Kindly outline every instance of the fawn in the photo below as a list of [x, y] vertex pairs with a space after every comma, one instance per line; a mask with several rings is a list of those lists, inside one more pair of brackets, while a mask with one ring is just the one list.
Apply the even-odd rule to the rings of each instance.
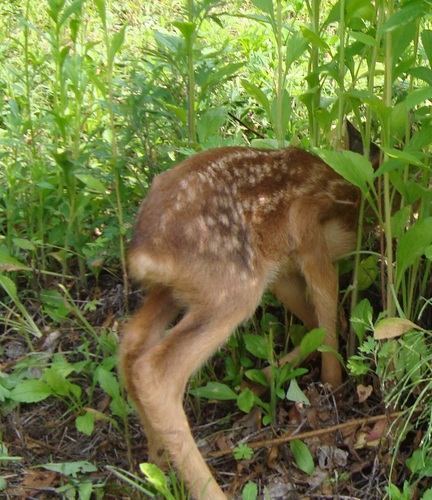
[[[188, 379], [228, 338], [235, 328], [253, 314], [268, 286], [291, 312], [305, 323], [308, 328], [322, 327], [326, 329], [325, 344], [337, 350], [338, 344], [336, 329], [338, 277], [333, 262], [355, 248], [360, 191], [341, 177], [322, 160], [306, 151], [293, 147], [280, 150], [263, 150], [239, 147], [226, 147], [199, 153], [157, 177], [138, 214], [128, 256], [130, 275], [148, 288], [148, 298], [126, 326], [121, 346], [121, 364], [128, 392], [138, 408], [148, 440], [149, 459], [162, 467], [168, 460], [177, 468], [194, 498], [226, 499], [203, 459], [193, 439], [183, 407], [183, 396]], [[341, 366], [334, 355], [326, 351], [322, 355], [322, 380], [336, 389], [342, 382]], [[181, 311], [184, 315], [169, 331], [165, 330]]]

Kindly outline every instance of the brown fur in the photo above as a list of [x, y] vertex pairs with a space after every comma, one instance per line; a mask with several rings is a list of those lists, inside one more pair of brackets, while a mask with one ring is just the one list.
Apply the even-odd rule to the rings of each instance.
[[[146, 301], [126, 326], [121, 347], [121, 363], [128, 392], [137, 405], [149, 442], [149, 458], [162, 466], [167, 457], [180, 473], [194, 498], [226, 499], [201, 456], [192, 436], [182, 404], [186, 384], [191, 374], [225, 343], [235, 328], [252, 315], [268, 286], [287, 307], [311, 329], [319, 326], [326, 329], [325, 344], [338, 350], [336, 328], [338, 279], [333, 262], [355, 248], [360, 192], [336, 173], [320, 159], [301, 149], [263, 150], [244, 148], [221, 148], [197, 154], [157, 177], [139, 212], [129, 253], [130, 275], [148, 287], [149, 293]], [[342, 382], [341, 365], [331, 353], [322, 353], [322, 380], [336, 389]], [[166, 329], [181, 309], [185, 311], [179, 322], [166, 333]]]

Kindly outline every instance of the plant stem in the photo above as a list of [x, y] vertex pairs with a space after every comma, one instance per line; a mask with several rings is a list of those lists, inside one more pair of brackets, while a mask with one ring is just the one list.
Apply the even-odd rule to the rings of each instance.
[[[111, 134], [111, 163], [114, 174], [114, 182], [119, 230], [120, 257], [122, 269], [125, 298], [126, 309], [128, 309], [128, 298], [129, 286], [127, 270], [126, 254], [124, 230], [123, 207], [122, 196], [122, 179], [118, 157], [118, 153], [113, 96], [113, 75], [114, 55], [111, 55], [111, 47], [108, 28], [106, 20], [106, 14], [101, 19], [102, 22], [107, 61], [106, 78], [107, 90], [106, 94], [107, 100], [107, 107], [109, 115], [109, 122]], [[105, 9], [106, 5], [104, 0], [103, 7]]]
[[[309, 118], [310, 128], [310, 137], [311, 145], [316, 147], [319, 143], [319, 126], [315, 114], [319, 107], [320, 99], [320, 92], [318, 71], [319, 63], [319, 49], [317, 45], [313, 43], [311, 50], [309, 84], [309, 90], [312, 94], [311, 109]], [[311, 30], [319, 37], [319, 24], [320, 4], [321, 0], [312, 0], [311, 17]]]
[[338, 117], [337, 132], [338, 146], [342, 143], [342, 134], [345, 111], [345, 72], [345, 0], [340, 0], [339, 34], [339, 77], [340, 81], [338, 107]]
[[[195, 31], [189, 36], [185, 36], [187, 58], [188, 76], [187, 86], [188, 88], [188, 128], [189, 140], [192, 145], [195, 145], [197, 141], [196, 130], [196, 125], [195, 80], [194, 56], [193, 51], [196, 34]], [[187, 0], [188, 21], [194, 24], [194, 0]]]
[[[384, 226], [386, 242], [387, 278], [387, 313], [389, 317], [394, 316], [395, 310], [395, 306], [393, 298], [394, 277], [393, 266], [393, 252], [391, 222], [391, 204], [390, 181], [388, 171], [383, 175], [384, 183]], [[388, 31], [385, 35], [385, 57], [384, 80], [384, 103], [389, 109], [392, 104], [393, 62], [392, 45], [392, 33]], [[393, 0], [386, 0], [386, 17], [389, 18], [393, 15], [394, 8], [394, 4]], [[386, 122], [383, 137], [384, 146], [389, 146], [390, 140], [390, 132], [388, 124]], [[384, 155], [384, 161], [388, 158]]]
[[280, 148], [284, 146], [283, 114], [284, 74], [283, 68], [284, 62], [282, 46], [282, 9], [281, 0], [277, 0], [276, 9], [276, 25], [275, 29], [278, 64], [277, 69], [277, 105], [276, 128], [277, 141]]

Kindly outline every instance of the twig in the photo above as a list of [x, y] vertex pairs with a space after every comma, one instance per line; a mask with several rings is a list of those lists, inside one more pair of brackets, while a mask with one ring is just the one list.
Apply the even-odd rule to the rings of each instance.
[[[247, 443], [248, 447], [253, 449], [256, 448], [278, 445], [294, 440], [301, 440], [322, 435], [355, 426], [361, 426], [379, 421], [385, 419], [390, 420], [395, 419], [407, 412], [401, 411], [399, 412], [395, 412], [388, 415], [384, 414], [352, 420], [322, 429], [314, 430], [292, 435], [293, 430], [288, 431], [286, 435], [276, 438]], [[232, 448], [209, 453], [208, 458], [215, 458], [234, 453]]]
[[228, 112], [228, 115], [234, 120], [241, 125], [248, 131], [252, 133], [258, 137], [262, 139], [263, 139], [266, 137], [260, 133], [249, 126], [244, 122], [240, 119], [230, 112]]

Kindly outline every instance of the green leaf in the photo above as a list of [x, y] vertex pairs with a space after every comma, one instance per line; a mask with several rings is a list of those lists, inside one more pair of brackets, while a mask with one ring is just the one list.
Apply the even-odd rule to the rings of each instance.
[[297, 31], [291, 35], [289, 39], [287, 44], [286, 59], [286, 68], [289, 69], [292, 64], [296, 61], [298, 61], [300, 57], [307, 48], [308, 44], [307, 40], [306, 40], [301, 31]]
[[427, 67], [417, 67], [409, 69], [408, 73], [416, 78], [420, 79], [424, 81], [430, 85], [432, 85], [432, 69]]
[[253, 139], [251, 142], [251, 146], [255, 148], [266, 149], [278, 149], [279, 147], [278, 141], [275, 139], [269, 138], [265, 138], [267, 139]]
[[10, 392], [7, 388], [3, 387], [0, 383], [0, 402], [4, 402], [7, 398], [10, 398]]
[[220, 68], [215, 70], [212, 67], [212, 71], [205, 72], [206, 79], [205, 77], [204, 80], [201, 84], [198, 80], [197, 83], [201, 85], [201, 91], [203, 92], [208, 91], [213, 87], [221, 84], [232, 76], [237, 73], [239, 69], [243, 67], [246, 63], [241, 62], [239, 63], [230, 63]]
[[366, 104], [370, 106], [372, 110], [376, 111], [379, 115], [381, 120], [385, 121], [391, 112], [392, 108], [385, 105], [385, 103], [373, 93], [365, 90], [351, 90], [346, 93], [347, 98], [353, 98], [359, 101], [363, 104]]
[[277, 378], [278, 384], [279, 385], [285, 384], [288, 381], [294, 378], [300, 377], [308, 373], [308, 369], [303, 367], [293, 369], [290, 363], [285, 363], [281, 368], [279, 368], [280, 372]]
[[71, 383], [58, 371], [51, 368], [47, 368], [42, 376], [51, 389], [57, 394], [63, 396], [68, 396], [70, 393], [70, 387]]
[[422, 43], [428, 59], [430, 67], [431, 65], [432, 67], [432, 31], [430, 30], [423, 30], [421, 36]]
[[186, 40], [190, 41], [195, 32], [197, 27], [195, 23], [191, 22], [175, 21], [174, 20], [173, 25], [178, 28]]
[[175, 500], [175, 497], [171, 493], [168, 486], [167, 480], [164, 474], [155, 464], [147, 463], [141, 463], [140, 468], [143, 473], [146, 477], [147, 481], [160, 493], [164, 496], [166, 500]]
[[301, 403], [303, 404], [310, 405], [310, 402], [306, 396], [300, 388], [296, 380], [297, 379], [292, 379], [289, 386], [286, 397], [288, 400]]
[[271, 108], [270, 103], [266, 95], [260, 88], [246, 80], [241, 80], [241, 83], [246, 92], [257, 101], [266, 112], [268, 117], [271, 118]]
[[406, 233], [402, 235], [397, 246], [396, 269], [396, 289], [399, 289], [405, 271], [419, 258], [423, 255], [426, 250], [432, 243], [432, 216], [425, 219], [417, 221], [414, 225], [410, 227]]
[[395, 12], [391, 17], [387, 19], [382, 27], [381, 33], [383, 34], [389, 32], [396, 30], [398, 28], [403, 27], [407, 24], [423, 16], [430, 8], [427, 3], [421, 0], [410, 0], [405, 2], [401, 9]]
[[367, 45], [378, 48], [379, 44], [377, 40], [373, 37], [362, 32], [349, 30], [349, 35], [354, 39], [366, 45]]
[[24, 403], [33, 403], [41, 401], [52, 395], [53, 395], [52, 389], [42, 380], [24, 380], [15, 387], [10, 391], [10, 398], [14, 401]]
[[94, 472], [97, 472], [98, 469], [91, 463], [87, 461], [77, 461], [73, 462], [53, 463], [42, 464], [40, 467], [59, 473], [63, 475], [75, 478], [80, 474], [86, 474]]
[[324, 339], [325, 333], [325, 329], [317, 328], [319, 329], [314, 329], [306, 334], [302, 340], [300, 346], [300, 351], [302, 356], [305, 357], [314, 352], [320, 347], [322, 346]]
[[16, 300], [17, 298], [17, 289], [15, 284], [11, 279], [6, 276], [2, 275], [0, 275], [0, 284], [12, 299]]
[[106, 24], [106, 11], [105, 0], [94, 0], [94, 4], [95, 3], [100, 17], [103, 25], [105, 28]]
[[95, 378], [101, 387], [110, 397], [114, 399], [119, 397], [120, 392], [120, 388], [118, 380], [114, 373], [103, 368], [100, 366], [96, 369]]
[[357, 153], [349, 151], [338, 152], [321, 149], [314, 152], [320, 157], [339, 174], [347, 180], [347, 181], [360, 188], [365, 195], [369, 190], [368, 186], [373, 183], [374, 175], [373, 167], [367, 158]]
[[243, 489], [242, 494], [242, 500], [256, 500], [256, 499], [258, 495], [258, 488], [256, 484], [254, 483], [248, 482]]
[[94, 429], [95, 417], [95, 415], [91, 412], [86, 412], [85, 415], [84, 415], [77, 417], [75, 422], [77, 430], [87, 435], [91, 435]]
[[175, 55], [179, 54], [185, 50], [185, 42], [183, 38], [176, 36], [169, 35], [161, 32], [155, 32], [154, 36], [156, 41], [160, 47]]
[[272, 122], [275, 128], [277, 127], [277, 119], [278, 109], [280, 105], [282, 111], [281, 130], [283, 137], [287, 129], [292, 109], [291, 99], [287, 91], [283, 90], [282, 100], [280, 101], [276, 96], [273, 100], [271, 107], [271, 112]]
[[266, 387], [270, 384], [269, 383], [267, 379], [262, 370], [250, 369], [251, 370], [246, 370], [245, 374], [247, 378], [249, 378], [251, 381], [256, 382]]
[[24, 249], [22, 250], [36, 251], [36, 246], [30, 241], [26, 239], [22, 238], [13, 238], [13, 243], [19, 248]]
[[234, 454], [234, 458], [237, 460], [247, 459], [248, 460], [252, 458], [253, 454], [253, 449], [252, 449], [246, 444], [242, 443], [233, 449]]
[[258, 9], [267, 14], [272, 18], [274, 18], [274, 10], [273, 1], [271, 0], [251, 0], [252, 2]]
[[[420, 449], [414, 451], [411, 457], [406, 460], [406, 464], [413, 474], [425, 475], [432, 478], [432, 460], [425, 449]], [[421, 498], [424, 499], [424, 496]]]
[[72, 4], [67, 7], [63, 13], [58, 24], [61, 26], [74, 14], [80, 10], [82, 6], [84, 0], [75, 0]]
[[405, 206], [396, 212], [391, 218], [391, 229], [393, 238], [400, 238], [405, 231], [407, 226], [408, 221], [411, 215], [411, 206]]
[[58, 16], [65, 3], [65, 0], [48, 0], [49, 8], [48, 12], [52, 20], [57, 23], [58, 21]]
[[359, 340], [360, 344], [362, 344], [366, 331], [370, 331], [372, 328], [373, 309], [370, 303], [367, 299], [363, 299], [363, 300], [356, 304], [351, 316], [351, 324]]
[[298, 440], [294, 440], [290, 442], [290, 447], [295, 459], [297, 466], [303, 471], [310, 475], [314, 473], [315, 468], [312, 456], [308, 448], [302, 441]]
[[368, 21], [373, 21], [376, 15], [375, 10], [373, 3], [368, 0], [352, 0], [345, 3], [346, 12], [346, 16], [348, 22], [353, 19], [362, 19]]
[[361, 259], [359, 269], [357, 280], [357, 286], [359, 291], [365, 290], [371, 286], [375, 281], [380, 272], [379, 261], [379, 256], [375, 255], [370, 255], [365, 259]]
[[8, 484], [4, 476], [0, 476], [0, 492], [6, 490]]
[[195, 389], [190, 390], [189, 393], [195, 396], [202, 397], [207, 399], [226, 400], [237, 400], [237, 395], [228, 385], [217, 382], [208, 382], [206, 386]]
[[78, 498], [81, 500], [89, 500], [92, 498], [92, 494], [95, 493], [93, 484], [92, 480], [87, 480], [89, 481], [80, 482], [78, 486]]
[[266, 337], [259, 335], [250, 334], [246, 334], [242, 337], [245, 344], [246, 350], [259, 359], [267, 359], [269, 354], [269, 350], [268, 341]]
[[411, 110], [415, 107], [423, 103], [423, 102], [432, 98], [432, 85], [424, 88], [416, 89], [408, 93], [404, 102], [405, 106], [407, 110]]
[[118, 395], [118, 396], [112, 399], [109, 406], [113, 415], [118, 416], [122, 418], [125, 418], [131, 411], [131, 407], [127, 404], [126, 399]]
[[15, 271], [20, 270], [29, 271], [32, 269], [18, 260], [5, 253], [0, 251], [0, 270], [7, 271]]
[[237, 399], [237, 404], [240, 410], [244, 412], [245, 413], [249, 413], [253, 407], [255, 402], [255, 396], [253, 392], [248, 388], [245, 388], [239, 395]]
[[212, 108], [205, 111], [199, 118], [197, 124], [197, 131], [200, 143], [204, 143], [208, 138], [217, 133], [225, 122], [227, 117], [227, 112], [226, 108], [222, 107]]
[[304, 38], [312, 45], [319, 48], [324, 51], [330, 54], [331, 54], [331, 50], [328, 44], [317, 34], [308, 28], [304, 26], [301, 26], [300, 28]]
[[120, 49], [123, 44], [125, 36], [125, 32], [127, 27], [126, 23], [112, 38], [109, 48], [108, 53], [108, 59], [109, 65], [113, 65], [114, 59], [117, 53]]
[[103, 183], [100, 180], [89, 174], [75, 174], [76, 178], [77, 178], [91, 190], [101, 194], [106, 194], [107, 190]]

